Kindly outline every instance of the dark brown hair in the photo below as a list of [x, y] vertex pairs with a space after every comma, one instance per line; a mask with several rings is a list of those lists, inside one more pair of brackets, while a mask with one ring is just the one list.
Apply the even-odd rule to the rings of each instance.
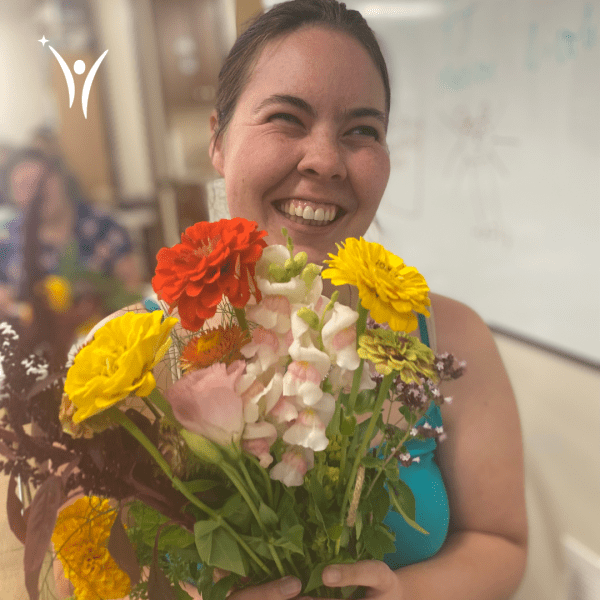
[[267, 12], [256, 17], [245, 31], [238, 37], [227, 58], [219, 74], [218, 88], [216, 101], [217, 123], [213, 138], [213, 144], [226, 129], [236, 108], [237, 102], [248, 80], [253, 62], [257, 59], [267, 43], [285, 34], [289, 34], [307, 25], [317, 25], [345, 33], [359, 42], [368, 52], [382, 76], [385, 92], [385, 102], [386, 116], [389, 115], [391, 94], [388, 72], [381, 50], [373, 32], [359, 11], [347, 9], [345, 4], [332, 0], [291, 0], [276, 5]]

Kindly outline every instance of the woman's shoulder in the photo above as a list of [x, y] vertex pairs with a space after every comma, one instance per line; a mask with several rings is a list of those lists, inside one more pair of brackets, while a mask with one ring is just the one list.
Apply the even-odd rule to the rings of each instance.
[[493, 336], [488, 326], [478, 313], [464, 303], [448, 297], [431, 293], [431, 312], [434, 319], [435, 328], [438, 350], [453, 353], [457, 357], [476, 352], [478, 348], [493, 343]]

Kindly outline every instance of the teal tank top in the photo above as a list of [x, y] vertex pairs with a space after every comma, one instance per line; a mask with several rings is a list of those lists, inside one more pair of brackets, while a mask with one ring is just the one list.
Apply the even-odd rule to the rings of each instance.
[[[423, 534], [408, 525], [400, 514], [390, 509], [384, 522], [396, 536], [395, 541], [396, 552], [385, 554], [383, 560], [392, 570], [422, 561], [433, 556], [439, 551], [447, 536], [449, 521], [449, 503], [441, 473], [435, 461], [435, 451], [438, 445], [433, 437], [423, 441], [411, 439], [406, 446], [412, 457], [420, 457], [420, 462], [414, 462], [408, 467], [399, 466], [401, 479], [410, 487], [415, 497], [416, 505], [415, 521], [429, 533]], [[442, 426], [442, 418], [440, 408], [433, 403], [417, 425], [422, 425], [427, 421], [433, 428]], [[418, 314], [422, 342], [430, 345], [425, 318]]]

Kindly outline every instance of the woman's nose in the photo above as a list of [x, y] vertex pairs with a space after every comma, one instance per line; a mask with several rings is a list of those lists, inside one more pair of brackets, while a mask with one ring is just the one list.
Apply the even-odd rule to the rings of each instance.
[[342, 150], [336, 137], [325, 132], [315, 132], [304, 139], [305, 143], [305, 147], [303, 155], [298, 165], [298, 170], [304, 174], [311, 176], [316, 176], [328, 179], [343, 180], [347, 174], [346, 167], [343, 155]]

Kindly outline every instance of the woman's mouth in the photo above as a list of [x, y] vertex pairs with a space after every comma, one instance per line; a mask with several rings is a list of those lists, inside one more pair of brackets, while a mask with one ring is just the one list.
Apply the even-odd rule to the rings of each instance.
[[297, 200], [293, 199], [280, 202], [274, 205], [278, 211], [294, 222], [318, 227], [328, 225], [341, 215], [342, 209], [332, 204], [324, 204], [303, 200]]

